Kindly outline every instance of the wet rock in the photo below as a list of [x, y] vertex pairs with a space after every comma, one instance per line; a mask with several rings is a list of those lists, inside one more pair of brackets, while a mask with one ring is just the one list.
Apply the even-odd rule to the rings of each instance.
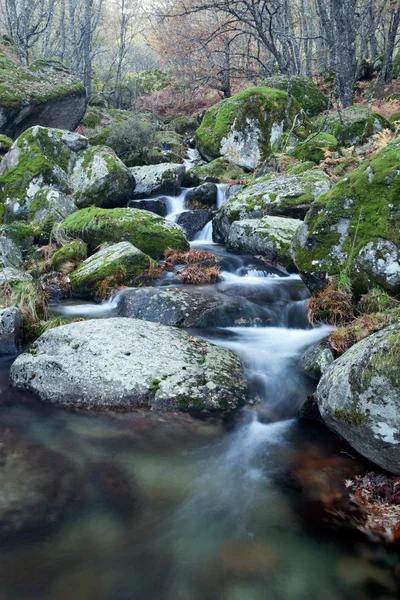
[[205, 183], [200, 186], [196, 188], [190, 189], [187, 193], [185, 197], [185, 206], [188, 208], [198, 208], [199, 205], [203, 205], [211, 207], [216, 207], [218, 194], [218, 189], [215, 183]]
[[319, 380], [329, 367], [335, 360], [332, 350], [327, 342], [322, 341], [316, 344], [307, 349], [300, 359], [300, 368], [308, 375], [314, 379]]
[[233, 541], [225, 545], [221, 551], [221, 567], [225, 573], [232, 575], [236, 578], [239, 577], [249, 577], [260, 576], [264, 577], [267, 572], [273, 573], [278, 565], [278, 558], [275, 552], [264, 543], [260, 541], [242, 539], [242, 540]]
[[400, 325], [393, 325], [357, 343], [331, 365], [322, 377], [317, 389], [316, 396], [321, 415], [327, 426], [347, 440], [350, 445], [361, 454], [380, 466], [396, 474], [400, 474], [400, 379], [399, 375], [400, 343]]
[[248, 219], [234, 222], [229, 231], [227, 243], [227, 250], [255, 255], [262, 255], [271, 263], [279, 263], [288, 267], [293, 268], [294, 266], [289, 253], [290, 246], [293, 236], [301, 225], [301, 221], [293, 219], [278, 217], [265, 217], [261, 219]]
[[189, 240], [193, 240], [197, 233], [199, 233], [205, 226], [208, 222], [212, 220], [214, 212], [206, 209], [198, 209], [196, 210], [191, 210], [185, 211], [179, 215], [177, 220], [177, 224], [181, 226], [186, 232], [187, 236]]
[[19, 309], [14, 307], [9, 308], [0, 309], [0, 355], [10, 355], [18, 353], [22, 345], [23, 329], [23, 318]]
[[47, 331], [27, 352], [19, 356], [12, 366], [10, 375], [12, 384], [15, 388], [34, 392], [43, 400], [59, 405], [86, 408], [130, 410], [142, 407], [164, 410], [202, 410], [221, 411], [238, 408], [244, 403], [247, 389], [239, 359], [229, 350], [195, 338], [178, 329], [149, 322], [132, 319], [113, 318], [105, 320], [93, 320], [73, 323]]
[[84, 261], [70, 276], [71, 288], [74, 293], [83, 296], [99, 296], [101, 287], [105, 285], [118, 287], [123, 285], [128, 286], [132, 285], [135, 279], [145, 271], [152, 265], [157, 266], [157, 263], [151, 260], [149, 256], [145, 254], [128, 242], [119, 242], [121, 243], [109, 246], [99, 251]]
[[167, 200], [164, 198], [153, 198], [155, 199], [135, 200], [130, 200], [127, 206], [130, 208], [145, 210], [152, 212], [160, 216], [164, 217], [168, 214], [168, 209]]
[[25, 529], [29, 530], [41, 525], [51, 524], [61, 517], [69, 504], [76, 498], [79, 487], [79, 477], [76, 467], [67, 459], [41, 445], [26, 441], [15, 431], [0, 425], [0, 534], [7, 534], [15, 533]]
[[164, 163], [160, 164], [140, 167], [134, 167], [130, 169], [136, 181], [136, 189], [133, 198], [145, 198], [157, 194], [176, 195], [180, 189], [185, 172], [185, 168], [182, 164]]
[[123, 518], [131, 518], [139, 508], [141, 502], [140, 497], [140, 491], [138, 486], [134, 489], [131, 479], [122, 467], [118, 463], [104, 462], [89, 463], [88, 468], [88, 475], [98, 488], [102, 494], [103, 500], [117, 515]]

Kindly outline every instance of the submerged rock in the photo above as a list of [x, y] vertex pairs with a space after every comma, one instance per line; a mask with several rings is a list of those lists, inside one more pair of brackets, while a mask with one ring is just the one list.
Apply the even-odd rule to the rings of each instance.
[[180, 164], [167, 163], [157, 164], [157, 165], [134, 167], [130, 169], [136, 181], [136, 186], [134, 198], [143, 198], [158, 194], [172, 195], [176, 195], [180, 189], [185, 172], [185, 167]]
[[102, 296], [101, 291], [101, 286], [107, 286], [104, 291], [107, 292], [109, 287], [116, 287], [124, 285], [128, 286], [133, 284], [134, 280], [153, 264], [157, 266], [152, 259], [134, 246], [128, 242], [120, 242], [120, 243], [106, 247], [95, 254], [83, 262], [70, 276], [71, 288], [74, 293], [81, 296]]
[[202, 410], [221, 411], [238, 408], [246, 399], [246, 385], [240, 361], [231, 351], [197, 339], [176, 328], [134, 319], [113, 318], [105, 320], [93, 320], [75, 323], [49, 330], [39, 338], [27, 352], [19, 356], [11, 368], [11, 383], [15, 388], [27, 390], [36, 394], [43, 400], [59, 405], [86, 408], [130, 410], [142, 407], [169, 410]]
[[45, 60], [34, 61], [27, 67], [23, 67], [14, 63], [0, 50], [0, 133], [15, 138], [28, 128], [34, 125], [60, 128], [73, 131], [80, 124], [86, 109], [86, 95], [84, 85], [77, 79], [59, 61]]
[[321, 416], [328, 427], [346, 439], [353, 448], [373, 462], [394, 473], [400, 475], [400, 325], [394, 325], [376, 333], [356, 344], [331, 365], [322, 377], [317, 389], [316, 395]]
[[231, 226], [228, 237], [227, 244], [227, 250], [256, 255], [263, 255], [270, 263], [279, 263], [291, 268], [294, 266], [289, 253], [291, 241], [293, 236], [301, 225], [301, 221], [293, 219], [278, 217], [264, 217], [260, 219], [246, 219], [242, 221], [237, 221]]
[[282, 216], [300, 219], [304, 218], [314, 200], [330, 189], [331, 185], [328, 175], [316, 169], [301, 174], [279, 175], [269, 175], [260, 179], [241, 190], [235, 195], [229, 198], [218, 212], [213, 224], [215, 237], [220, 241], [226, 242], [231, 225], [236, 221], [247, 219], [257, 219], [267, 215], [276, 216]]
[[10, 355], [18, 353], [22, 345], [23, 331], [23, 318], [21, 312], [18, 308], [13, 307], [9, 308], [0, 309], [0, 355]]
[[400, 292], [400, 242], [399, 238], [400, 218], [400, 138], [396, 138], [378, 154], [338, 182], [331, 190], [314, 201], [304, 224], [299, 230], [293, 241], [292, 250], [295, 262], [307, 286], [313, 291], [326, 286], [329, 276], [338, 276], [345, 268], [351, 280], [354, 292], [358, 296], [377, 284], [394, 294]]

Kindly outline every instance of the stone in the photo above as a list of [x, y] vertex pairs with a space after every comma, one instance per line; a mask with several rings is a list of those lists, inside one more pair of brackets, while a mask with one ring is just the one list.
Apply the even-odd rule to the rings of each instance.
[[208, 163], [193, 167], [185, 172], [185, 174], [182, 185], [189, 188], [198, 186], [207, 179], [207, 180], [212, 179], [214, 183], [230, 183], [234, 181], [243, 181], [250, 177], [249, 175], [244, 169], [221, 158], [218, 158]]
[[185, 207], [194, 209], [199, 207], [199, 205], [210, 207], [216, 207], [217, 203], [218, 191], [216, 184], [212, 183], [204, 183], [198, 187], [191, 189], [186, 193], [185, 200]]
[[86, 108], [86, 95], [84, 85], [70, 73], [64, 65], [57, 61], [45, 60], [34, 61], [27, 67], [22, 67], [11, 60], [0, 50], [0, 134], [4, 134], [14, 139], [26, 130], [34, 125], [57, 128], [74, 131], [83, 118]]
[[369, 138], [376, 133], [390, 128], [390, 123], [386, 118], [364, 106], [355, 105], [339, 111], [331, 111], [329, 114], [319, 118], [316, 123], [317, 130], [330, 134], [338, 140], [340, 145], [349, 146], [360, 145], [368, 141]]
[[15, 307], [0, 309], [0, 356], [16, 354], [20, 351], [22, 345], [23, 331], [23, 318], [20, 310]]
[[185, 168], [182, 164], [163, 163], [149, 166], [135, 167], [130, 169], [136, 181], [136, 186], [133, 198], [144, 198], [159, 194], [170, 195], [177, 195], [182, 183], [185, 172]]
[[47, 331], [23, 354], [12, 364], [10, 376], [13, 388], [34, 392], [41, 400], [64, 406], [94, 409], [134, 410], [138, 408], [151, 408], [161, 410], [197, 410], [224, 411], [238, 408], [245, 403], [247, 388], [240, 361], [232, 352], [203, 340], [199, 340], [176, 328], [134, 319], [111, 318], [103, 320], [91, 320], [73, 323]]
[[30, 221], [38, 221], [45, 230], [51, 230], [54, 224], [62, 221], [68, 216], [78, 210], [75, 204], [73, 197], [50, 187], [46, 187], [37, 191], [33, 197], [28, 209], [28, 216]]
[[[257, 168], [271, 153], [273, 146], [277, 143], [284, 133], [286, 118], [286, 109], [288, 101], [287, 93], [281, 90], [265, 87], [247, 89], [230, 98], [223, 100], [206, 111], [201, 124], [195, 134], [196, 146], [205, 159], [209, 161], [221, 157], [233, 164], [251, 171]], [[302, 110], [297, 101], [293, 100], [290, 112], [291, 119]]]
[[83, 261], [87, 258], [87, 245], [80, 240], [75, 240], [65, 244], [51, 256], [51, 264], [54, 269], [58, 270], [67, 263], [71, 263], [75, 264], [79, 263]]
[[1, 163], [1, 158], [9, 151], [13, 143], [12, 139], [4, 135], [0, 135], [0, 161]]
[[146, 254], [154, 258], [162, 258], [165, 250], [169, 248], [176, 249], [185, 249], [189, 247], [185, 234], [181, 227], [152, 213], [147, 211], [127, 208], [105, 209], [90, 207], [92, 208], [83, 209], [69, 216], [61, 225], [61, 231], [66, 235], [76, 239], [80, 239], [86, 243], [91, 250], [95, 250], [99, 246], [105, 242], [116, 243], [123, 241], [128, 241]]
[[292, 252], [297, 267], [303, 279], [311, 291], [323, 288], [327, 283], [329, 277], [340, 275], [346, 267], [356, 298], [377, 284], [389, 292], [395, 295], [400, 292], [400, 242], [399, 238], [400, 218], [400, 138], [396, 138], [380, 152], [338, 182], [331, 190], [314, 201], [304, 223], [293, 239]]
[[71, 173], [71, 180], [74, 191], [74, 198], [77, 208], [85, 208], [89, 206], [97, 206], [101, 208], [113, 208], [125, 206], [132, 197], [135, 189], [136, 182], [131, 172], [109, 147], [103, 146], [96, 146], [79, 154], [76, 160]]
[[278, 263], [292, 269], [294, 266], [289, 252], [292, 238], [302, 223], [300, 220], [280, 217], [264, 217], [260, 219], [248, 219], [234, 222], [229, 231], [227, 243], [227, 249], [230, 251], [255, 255], [261, 255], [273, 264]]
[[356, 451], [381, 467], [398, 475], [400, 473], [400, 326], [397, 323], [370, 336], [353, 346], [331, 365], [323, 375], [317, 389], [316, 396], [321, 415], [326, 425], [345, 439]]
[[168, 209], [167, 200], [164, 198], [155, 198], [151, 199], [135, 200], [130, 200], [127, 205], [128, 208], [131, 208], [145, 210], [152, 212], [160, 216], [165, 217], [168, 213]]
[[19, 246], [7, 235], [2, 235], [0, 232], [0, 266], [7, 268], [15, 268], [17, 269], [22, 268], [23, 262], [23, 258], [21, 250]]
[[189, 240], [193, 240], [197, 234], [204, 228], [206, 224], [212, 220], [214, 214], [212, 211], [205, 209], [199, 209], [195, 210], [190, 210], [182, 212], [178, 217], [177, 224], [181, 226], [185, 231]]
[[329, 367], [335, 360], [332, 350], [327, 342], [323, 341], [309, 347], [301, 357], [299, 363], [301, 370], [313, 379], [319, 380]]
[[70, 274], [70, 278], [71, 288], [74, 294], [81, 296], [99, 296], [99, 288], [107, 282], [112, 286], [118, 287], [123, 285], [128, 286], [132, 285], [137, 277], [145, 271], [152, 265], [157, 266], [147, 255], [128, 242], [122, 242], [104, 248], [85, 260], [75, 271]]
[[317, 134], [313, 134], [304, 141], [297, 144], [292, 152], [292, 156], [299, 160], [306, 162], [310, 161], [316, 164], [320, 163], [325, 157], [325, 151], [334, 152], [338, 146], [338, 141], [334, 136], [327, 133], [321, 133]]
[[16, 283], [23, 281], [34, 281], [31, 275], [25, 272], [21, 269], [16, 268], [12, 267], [7, 267], [0, 270], [0, 286], [7, 283], [7, 284]]
[[237, 220], [260, 218], [268, 215], [275, 216], [282, 216], [299, 219], [303, 219], [307, 213], [315, 199], [330, 189], [331, 185], [328, 175], [316, 169], [299, 174], [281, 175], [274, 174], [265, 176], [244, 188], [228, 199], [219, 211], [213, 223], [214, 235], [218, 241], [226, 242], [231, 225]]
[[[323, 93], [311, 78], [294, 76], [291, 79], [292, 94], [299, 103], [305, 112], [310, 118], [328, 109], [331, 100]], [[288, 78], [285, 76], [274, 76], [266, 78], [263, 82], [263, 85], [272, 88], [276, 88], [287, 92], [288, 86]]]

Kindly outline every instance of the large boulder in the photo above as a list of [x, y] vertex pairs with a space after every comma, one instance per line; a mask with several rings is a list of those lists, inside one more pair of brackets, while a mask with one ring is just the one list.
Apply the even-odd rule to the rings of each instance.
[[[223, 157], [229, 162], [249, 170], [253, 170], [270, 155], [272, 147], [280, 138], [283, 134], [285, 127], [288, 98], [286, 92], [266, 87], [248, 89], [231, 98], [224, 100], [207, 110], [200, 126], [195, 135], [196, 145], [201, 154], [208, 160]], [[289, 112], [292, 118], [302, 110], [295, 99]]]
[[128, 242], [120, 242], [120, 243], [106, 247], [84, 261], [70, 276], [71, 289], [76, 294], [82, 296], [101, 296], [101, 286], [107, 285], [107, 287], [126, 285], [127, 286], [132, 285], [136, 277], [140, 275], [154, 263], [151, 258]]
[[294, 239], [292, 249], [295, 262], [307, 286], [313, 291], [325, 287], [329, 276], [339, 275], [345, 268], [350, 278], [356, 295], [362, 294], [374, 285], [378, 285], [395, 294], [400, 292], [400, 242], [399, 238], [400, 218], [400, 138], [397, 138], [377, 155], [349, 174], [334, 186], [330, 192], [319, 197], [313, 204], [303, 225]]
[[233, 223], [230, 229], [227, 241], [227, 249], [230, 251], [255, 255], [263, 255], [270, 263], [279, 263], [289, 268], [293, 268], [293, 263], [289, 253], [292, 238], [298, 229], [302, 224], [300, 220], [280, 217], [264, 217], [260, 219], [247, 219]]
[[[292, 94], [299, 103], [305, 112], [310, 118], [328, 109], [330, 101], [328, 97], [321, 91], [311, 78], [295, 76], [291, 78], [291, 84]], [[287, 92], [288, 88], [288, 78], [285, 76], [274, 76], [266, 78], [263, 82], [264, 85], [270, 88], [276, 88]]]
[[121, 241], [128, 241], [146, 254], [158, 258], [163, 256], [165, 250], [169, 248], [178, 249], [188, 249], [188, 242], [182, 229], [177, 225], [150, 212], [136, 209], [120, 208], [110, 210], [92, 207], [83, 209], [69, 216], [60, 226], [62, 231], [67, 235], [84, 241], [93, 251], [104, 242], [117, 243]]
[[9, 308], [0, 309], [0, 355], [9, 355], [16, 354], [19, 352], [22, 345], [23, 331], [23, 318], [19, 309], [14, 307]]
[[136, 181], [136, 185], [134, 198], [146, 198], [157, 194], [172, 195], [176, 195], [180, 189], [185, 172], [185, 167], [180, 164], [163, 163], [158, 165], [135, 167], [130, 169]]
[[132, 410], [138, 408], [200, 410], [204, 409], [218, 411], [238, 408], [244, 403], [246, 396], [246, 386], [240, 361], [231, 351], [197, 339], [176, 328], [134, 319], [113, 318], [105, 320], [92, 320], [70, 324], [47, 331], [27, 352], [19, 356], [11, 368], [11, 382], [14, 387], [35, 393], [41, 399], [58, 405], [85, 408]]
[[231, 225], [237, 220], [259, 218], [269, 215], [274, 216], [282, 216], [300, 219], [304, 218], [314, 200], [331, 188], [328, 175], [316, 169], [307, 171], [299, 175], [268, 175], [260, 179], [241, 190], [224, 204], [219, 211], [213, 223], [214, 234], [219, 241], [226, 242]]
[[23, 438], [19, 432], [1, 424], [0, 429], [1, 449], [0, 482], [1, 491], [0, 512], [0, 534], [6, 536], [24, 531], [30, 531], [38, 527], [52, 526], [63, 515], [70, 504], [77, 498], [80, 488], [80, 480], [78, 468], [70, 460], [51, 450], [45, 446]]
[[89, 206], [97, 206], [103, 208], [113, 208], [125, 206], [132, 197], [136, 184], [135, 179], [131, 172], [109, 147], [103, 146], [95, 146], [84, 151], [77, 156], [71, 174], [71, 181], [74, 192], [74, 199], [78, 208], [85, 208]]
[[14, 139], [27, 129], [35, 125], [60, 128], [73, 131], [80, 124], [86, 109], [86, 96], [83, 84], [78, 80], [60, 63], [56, 61], [35, 61], [27, 68], [18, 65], [6, 57], [4, 53], [0, 51], [0, 134], [4, 134]]
[[393, 325], [359, 342], [333, 363], [323, 376], [318, 386], [316, 396], [322, 418], [329, 427], [347, 440], [351, 446], [361, 454], [380, 466], [396, 474], [400, 473], [400, 325]]
[[367, 141], [372, 135], [385, 129], [390, 129], [390, 123], [386, 118], [364, 106], [355, 105], [339, 111], [333, 111], [317, 120], [316, 125], [318, 130], [330, 134], [336, 138], [341, 145], [348, 146], [359, 145]]

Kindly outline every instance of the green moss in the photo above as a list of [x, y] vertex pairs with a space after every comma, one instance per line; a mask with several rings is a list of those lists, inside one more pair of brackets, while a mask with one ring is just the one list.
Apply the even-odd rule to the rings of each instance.
[[310, 170], [315, 167], [315, 163], [310, 161], [306, 161], [308, 162], [302, 162], [293, 164], [288, 166], [286, 170], [286, 174], [289, 175], [300, 175]]
[[367, 141], [377, 130], [381, 129], [390, 128], [390, 123], [381, 115], [370, 110], [366, 107], [355, 105], [339, 112], [334, 111], [319, 119], [316, 124], [317, 128], [336, 137], [340, 144], [345, 146], [349, 146], [361, 144]]
[[89, 137], [89, 144], [92, 146], [106, 145], [107, 143], [108, 138], [112, 130], [111, 127], [107, 127], [103, 129], [97, 134]]
[[13, 144], [13, 140], [7, 136], [3, 135], [0, 135], [0, 157], [5, 155], [9, 150]]
[[347, 425], [356, 426], [363, 426], [369, 424], [369, 417], [361, 412], [356, 404], [351, 410], [342, 409], [338, 409], [334, 411], [334, 417], [338, 420], [344, 421]]
[[324, 133], [312, 135], [303, 142], [298, 144], [293, 151], [293, 156], [297, 159], [304, 161], [309, 161], [317, 164], [325, 158], [325, 154], [324, 149], [332, 152], [336, 150], [338, 146], [338, 141], [334, 136]]
[[400, 112], [395, 112], [397, 113], [392, 114], [390, 118], [390, 123], [394, 123], [400, 121]]
[[112, 242], [129, 241], [143, 252], [153, 257], [162, 257], [166, 248], [183, 249], [188, 248], [188, 243], [182, 230], [178, 227], [166, 221], [161, 217], [149, 212], [135, 209], [113, 209], [87, 208], [70, 215], [62, 224], [62, 230], [68, 235], [81, 239], [87, 243], [90, 248], [94, 249], [104, 242]]
[[395, 329], [387, 333], [387, 344], [386, 351], [382, 351], [373, 355], [370, 361], [370, 363], [364, 375], [367, 377], [375, 372], [389, 380], [397, 390], [400, 386], [400, 333], [399, 329]]
[[79, 240], [75, 240], [64, 245], [58, 250], [55, 252], [51, 258], [51, 263], [53, 268], [57, 270], [61, 268], [65, 263], [72, 262], [77, 264], [86, 259], [87, 255], [87, 245], [83, 241]]
[[[297, 100], [308, 116], [313, 117], [328, 109], [329, 105], [329, 98], [323, 94], [316, 84], [314, 83], [312, 79], [300, 77], [293, 77], [291, 83], [293, 96]], [[288, 86], [288, 81], [287, 77], [281, 76], [267, 78], [263, 83], [265, 86], [279, 89], [287, 92]]]

